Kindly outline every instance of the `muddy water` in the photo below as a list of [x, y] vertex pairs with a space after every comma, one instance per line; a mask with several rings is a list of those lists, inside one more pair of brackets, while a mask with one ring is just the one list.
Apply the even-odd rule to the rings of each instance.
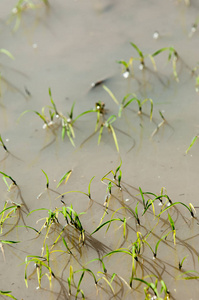
[[[163, 186], [173, 202], [182, 202], [187, 205], [191, 202], [197, 208], [198, 145], [197, 141], [186, 156], [185, 152], [193, 137], [198, 134], [198, 95], [195, 90], [195, 78], [190, 72], [198, 64], [198, 31], [190, 37], [191, 27], [198, 17], [199, 5], [193, 0], [188, 7], [184, 1], [90, 1], [50, 2], [50, 7], [41, 6], [34, 10], [28, 9], [22, 12], [19, 27], [14, 32], [15, 20], [10, 21], [10, 13], [16, 2], [1, 0], [1, 47], [10, 51], [16, 59], [12, 60], [1, 53], [1, 66], [0, 134], [10, 153], [1, 148], [0, 157], [0, 171], [11, 176], [19, 185], [22, 197], [18, 193], [17, 186], [8, 193], [5, 183], [1, 179], [1, 212], [7, 200], [25, 204], [15, 215], [4, 223], [1, 240], [21, 241], [17, 244], [3, 245], [3, 252], [0, 257], [1, 265], [0, 279], [2, 291], [12, 291], [12, 295], [18, 299], [35, 299], [35, 294], [40, 299], [74, 299], [82, 272], [74, 273], [76, 288], [72, 286], [72, 295], [68, 297], [69, 266], [73, 267], [74, 272], [88, 267], [100, 280], [96, 288], [91, 273], [86, 272], [80, 287], [88, 299], [145, 299], [144, 284], [134, 280], [130, 290], [129, 283], [132, 272], [132, 258], [130, 254], [116, 253], [104, 259], [107, 275], [103, 274], [102, 266], [99, 261], [89, 262], [121, 247], [131, 250], [139, 231], [145, 237], [149, 234], [138, 259], [135, 277], [151, 283], [158, 279], [158, 290], [161, 295], [161, 279], [167, 285], [171, 299], [196, 299], [198, 292], [196, 279], [186, 280], [181, 278], [198, 276], [198, 228], [197, 219], [191, 219], [189, 211], [181, 204], [168, 210], [174, 221], [176, 232], [176, 245], [174, 245], [171, 232], [159, 245], [157, 257], [154, 261], [152, 251], [160, 238], [172, 230], [166, 212], [158, 222], [154, 218], [152, 206], [143, 217], [143, 208], [139, 189], [159, 195]], [[62, 141], [60, 128], [53, 134], [51, 130], [42, 128], [44, 122], [34, 113], [29, 111], [19, 119], [20, 115], [27, 110], [41, 111], [43, 107], [51, 104], [48, 93], [49, 86], [58, 111], [66, 115], [75, 101], [74, 117], [87, 110], [94, 108], [97, 101], [104, 101], [106, 111], [105, 118], [118, 113], [118, 106], [101, 85], [91, 88], [91, 83], [106, 79], [104, 83], [114, 94], [120, 103], [126, 94], [133, 93], [140, 99], [151, 98], [153, 102], [153, 118], [150, 122], [150, 103], [143, 104], [143, 115], [137, 115], [138, 107], [136, 101], [130, 104], [113, 124], [121, 153], [116, 150], [112, 134], [105, 127], [98, 146], [98, 132], [94, 134], [96, 117], [94, 113], [84, 115], [74, 123], [75, 149], [67, 137]], [[24, 282], [25, 258], [29, 255], [45, 256], [41, 249], [45, 240], [46, 228], [38, 236], [34, 230], [16, 226], [31, 226], [39, 231], [48, 215], [47, 210], [64, 207], [57, 192], [81, 191], [88, 194], [89, 181], [95, 176], [91, 184], [91, 201], [85, 194], [67, 193], [63, 199], [68, 207], [72, 204], [76, 213], [87, 212], [79, 217], [85, 230], [85, 246], [79, 246], [79, 233], [70, 225], [62, 234], [73, 254], [63, 253], [66, 249], [61, 239], [51, 248], [65, 224], [63, 217], [59, 216], [59, 224], [52, 225], [47, 241], [50, 252], [50, 265], [56, 277], [50, 289], [47, 276], [42, 277], [41, 288], [36, 290], [38, 283], [34, 263], [27, 268], [28, 290]], [[150, 57], [145, 57], [146, 69], [140, 71], [138, 60], [133, 61], [134, 74], [125, 80], [122, 75], [122, 66], [115, 62], [122, 59], [127, 61], [132, 57], [140, 57], [130, 43], [135, 43], [146, 56], [164, 47], [174, 47], [179, 55], [177, 63], [178, 83], [174, 78], [171, 61], [168, 62], [168, 50], [155, 57], [158, 71], [154, 71]], [[127, 237], [123, 238], [123, 222], [113, 221], [107, 233], [105, 226], [90, 237], [90, 233], [96, 229], [105, 211], [104, 202], [107, 194], [106, 185], [101, 183], [101, 178], [111, 170], [115, 170], [122, 160], [122, 191], [113, 187], [109, 208], [102, 222], [115, 218], [127, 219]], [[135, 209], [137, 202], [141, 226], [137, 226], [133, 215], [121, 207]], [[73, 170], [67, 184], [56, 187], [62, 176], [69, 170]], [[41, 170], [45, 171], [49, 178], [51, 191], [45, 189], [46, 179]], [[162, 120], [159, 109], [166, 119], [165, 124], [155, 131]], [[186, 256], [181, 272], [178, 267], [179, 262]], [[155, 203], [154, 209], [157, 216], [161, 207]], [[155, 31], [159, 31], [159, 39], [152, 38]], [[47, 209], [33, 212], [27, 217], [28, 212], [41, 208]], [[113, 273], [118, 274], [110, 281]], [[112, 282], [111, 288], [107, 281]], [[22, 216], [17, 222], [17, 216]]]

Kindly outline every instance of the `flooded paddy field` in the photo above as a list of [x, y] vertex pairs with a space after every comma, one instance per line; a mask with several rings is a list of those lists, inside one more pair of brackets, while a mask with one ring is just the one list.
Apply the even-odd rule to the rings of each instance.
[[3, 299], [53, 299], [197, 299], [199, 273], [198, 200], [199, 94], [199, 34], [198, 30], [199, 16], [199, 4], [197, 0], [161, 1], [153, 0], [99, 1], [12, 1], [0, 0], [0, 33], [1, 37], [0, 56], [0, 182], [1, 199], [0, 208], [0, 294]]

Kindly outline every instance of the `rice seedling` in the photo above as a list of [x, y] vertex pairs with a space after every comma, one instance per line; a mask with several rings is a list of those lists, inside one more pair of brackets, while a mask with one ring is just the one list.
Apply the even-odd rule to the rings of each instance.
[[175, 225], [173, 220], [169, 213], [168, 212], [168, 217], [173, 233], [173, 237], [174, 245], [176, 245], [176, 238], [175, 240], [176, 232]]
[[98, 231], [103, 227], [108, 224], [109, 225], [106, 231], [107, 232], [110, 226], [110, 222], [111, 223], [114, 221], [120, 221], [124, 223], [124, 236], [125, 238], [125, 233], [126, 229], [125, 231], [126, 222], [126, 218], [123, 219], [119, 218], [113, 218], [115, 219], [111, 219], [105, 222], [96, 228], [91, 234], [92, 235]]
[[20, 241], [5, 240], [1, 240], [0, 238], [0, 246], [2, 253], [4, 261], [6, 261], [5, 257], [5, 253], [4, 250], [3, 245], [10, 245], [20, 243]]
[[78, 214], [77, 214], [76, 210], [75, 212], [72, 205], [69, 207], [63, 206], [61, 211], [60, 212], [64, 217], [67, 223], [68, 224], [69, 224], [73, 227], [80, 232], [79, 240], [79, 244], [82, 240], [82, 244], [84, 245], [85, 237], [84, 233], [85, 231], [79, 218], [80, 215], [85, 214], [85, 212], [82, 212]]
[[34, 9], [42, 7], [42, 3], [46, 6], [48, 6], [49, 5], [48, 0], [41, 0], [40, 3], [34, 3], [34, 1], [28, 0], [18, 0], [18, 1], [14, 7], [13, 7], [10, 18], [9, 17], [8, 23], [14, 22], [12, 21], [15, 20], [15, 22], [14, 26], [13, 31], [17, 31], [20, 25], [22, 17], [22, 15], [25, 11], [30, 10], [34, 10]]
[[[177, 279], [180, 280], [190, 280], [199, 279], [199, 272], [198, 272], [194, 270], [190, 270], [186, 271], [179, 275]], [[184, 275], [186, 276], [183, 276]]]
[[2, 139], [1, 134], [0, 136], [0, 141], [1, 145], [7, 153], [9, 152], [5, 144]]
[[[77, 299], [80, 292], [82, 299], [85, 299], [84, 293], [80, 286], [81, 286], [82, 281], [84, 277], [85, 273], [87, 273], [91, 275], [94, 281], [94, 283], [96, 286], [98, 282], [95, 275], [91, 269], [85, 268], [83, 266], [83, 268], [76, 271], [73, 270], [73, 266], [71, 264], [70, 266], [69, 273], [69, 277], [67, 279], [69, 291], [69, 296], [72, 295], [72, 285], [76, 291], [75, 294], [75, 299]], [[77, 284], [75, 282], [75, 274], [81, 273], [81, 274]]]
[[179, 270], [181, 270], [184, 262], [185, 260], [188, 256], [186, 256], [184, 257], [183, 258], [180, 262], [179, 260]]
[[198, 27], [199, 22], [199, 18], [198, 16], [193, 24], [192, 23], [191, 29], [189, 35], [190, 39], [196, 32]]
[[190, 144], [185, 153], [187, 154], [192, 147], [195, 143], [196, 141], [199, 137], [199, 135], [195, 135], [197, 136], [194, 136]]
[[156, 128], [151, 135], [151, 138], [153, 138], [156, 133], [157, 135], [157, 133], [162, 126], [166, 123], [168, 124], [166, 120], [161, 111], [159, 111], [160, 117], [161, 115], [162, 120], [157, 126]]
[[179, 56], [177, 52], [174, 48], [175, 47], [164, 47], [166, 48], [162, 48], [158, 50], [151, 55], [152, 58], [153, 56], [153, 58], [163, 52], [167, 51], [169, 52], [168, 55], [168, 62], [171, 61], [172, 61], [173, 74], [176, 81], [179, 82], [179, 80], [176, 68], [176, 64], [178, 60]]
[[[21, 212], [21, 205], [13, 202], [12, 203], [11, 205], [8, 205], [8, 201], [5, 201], [5, 203], [3, 209], [0, 213], [0, 234], [5, 236], [6, 235], [9, 233], [18, 225], [20, 219], [21, 217], [24, 223], [24, 221]], [[3, 231], [4, 225], [8, 222], [6, 221], [11, 220], [9, 219], [13, 218], [17, 220], [12, 224], [10, 229], [8, 230], [3, 234]]]
[[46, 228], [46, 232], [44, 237], [42, 251], [41, 256], [43, 256], [43, 254], [45, 247], [46, 241], [49, 235], [52, 225], [57, 224], [59, 224], [58, 216], [59, 212], [58, 208], [55, 209], [55, 211], [50, 210], [52, 209], [43, 208], [39, 208], [39, 209], [32, 210], [27, 216], [27, 217], [31, 214], [35, 212], [45, 210], [43, 211], [48, 211], [48, 217], [45, 217], [41, 219], [37, 220], [37, 223], [43, 220], [45, 220], [44, 224], [42, 226], [38, 232], [36, 233], [39, 234], [40, 234], [44, 228]]
[[100, 125], [98, 140], [98, 146], [100, 143], [104, 127], [105, 128], [107, 128], [110, 133], [111, 131], [114, 141], [117, 152], [119, 152], [119, 147], [117, 137], [114, 129], [112, 125], [112, 123], [116, 121], [117, 117], [115, 115], [111, 115], [105, 122]]
[[6, 49], [2, 48], [0, 48], [0, 53], [3, 53], [4, 54], [13, 60], [14, 60], [14, 57], [11, 53], [11, 52]]
[[[158, 279], [155, 280], [155, 283], [151, 282], [147, 282], [147, 281], [141, 278], [134, 278], [134, 280], [138, 281], [145, 284], [147, 286], [144, 289], [145, 294], [145, 298], [146, 300], [155, 299], [163, 300], [163, 298], [160, 297], [160, 293], [162, 293], [164, 292], [164, 300], [169, 300], [170, 298], [170, 294], [168, 290], [164, 281], [162, 280], [160, 280], [161, 288], [161, 290], [159, 294], [157, 287], [158, 287]], [[153, 292], [155, 296], [155, 297], [152, 296], [150, 292], [149, 294], [149, 290], [150, 288]]]
[[63, 183], [64, 180], [64, 184], [66, 184], [72, 172], [72, 170], [70, 170], [64, 174], [57, 185], [56, 189], [57, 188]]
[[151, 98], [147, 98], [142, 101], [136, 97], [136, 95], [134, 95], [134, 97], [129, 100], [128, 99], [131, 94], [127, 94], [123, 99], [119, 109], [118, 115], [120, 118], [123, 110], [123, 109], [127, 107], [131, 102], [136, 101], [138, 105], [138, 115], [141, 115], [142, 113], [142, 108], [144, 104], [148, 101], [149, 101], [151, 105], [150, 116], [150, 120], [152, 120], [153, 108], [153, 100]]
[[[1, 174], [3, 175], [3, 179], [8, 188], [8, 193], [11, 189], [16, 188], [17, 190], [17, 197], [19, 197], [22, 202], [22, 203], [28, 212], [29, 212], [29, 210], [22, 196], [22, 194], [20, 188], [14, 179], [9, 175], [5, 174], [5, 173], [0, 171], [0, 175]], [[6, 178], [10, 179], [13, 182], [10, 185], [7, 183]]]
[[140, 70], [144, 70], [146, 68], [146, 64], [145, 62], [146, 58], [149, 58], [151, 61], [155, 71], [157, 71], [157, 69], [154, 57], [155, 57], [161, 53], [166, 51], [170, 52], [168, 54], [168, 62], [171, 61], [172, 61], [173, 74], [176, 81], [178, 82], [179, 80], [176, 68], [176, 64], [179, 57], [177, 51], [173, 48], [175, 47], [168, 47], [162, 48], [158, 50], [151, 54], [148, 54], [144, 55], [142, 51], [140, 49], [136, 44], [131, 42], [130, 44], [131, 44], [136, 51], [138, 55], [138, 57], [131, 57], [128, 62], [121, 60], [116, 62], [124, 66], [123, 73], [123, 77], [128, 78], [130, 75], [131, 74], [133, 78], [133, 62], [138, 60], [140, 64], [139, 63], [139, 68]]
[[[115, 103], [119, 106], [118, 116], [120, 119], [123, 110], [127, 107], [134, 101], [136, 101], [138, 105], [138, 115], [141, 115], [142, 113], [142, 109], [144, 104], [148, 101], [149, 101], [151, 105], [150, 116], [150, 120], [152, 120], [153, 108], [153, 100], [151, 98], [147, 98], [142, 101], [143, 100], [138, 99], [136, 95], [134, 94], [127, 94], [123, 99], [120, 105], [119, 102], [116, 98], [114, 94], [105, 86], [102, 87], [108, 92], [108, 93]], [[130, 97], [132, 97], [131, 99], [127, 99]]]
[[12, 291], [4, 291], [0, 290], [0, 295], [4, 296], [17, 300], [17, 298], [15, 298], [12, 294], [11, 295]]
[[[28, 112], [33, 112], [37, 115], [38, 115], [40, 119], [44, 122], [43, 127], [43, 129], [50, 129], [52, 133], [55, 137], [56, 133], [56, 132], [61, 126], [62, 130], [61, 137], [62, 135], [62, 140], [64, 140], [66, 134], [69, 139], [72, 145], [75, 147], [74, 138], [75, 138], [75, 134], [73, 128], [73, 124], [79, 116], [74, 120], [73, 119], [73, 112], [75, 103], [73, 103], [71, 110], [67, 117], [62, 114], [62, 113], [58, 112], [57, 108], [54, 101], [53, 100], [51, 90], [49, 87], [49, 93], [50, 99], [52, 106], [46, 106], [42, 107], [42, 111], [40, 114], [38, 111], [32, 110], [27, 110], [22, 113], [18, 119], [18, 122], [22, 116]], [[46, 108], [48, 108], [48, 116], [46, 116], [45, 111]], [[56, 139], [54, 138], [52, 142], [48, 144], [51, 144]], [[48, 145], [43, 148], [43, 149], [47, 147]]]
[[115, 294], [115, 293], [114, 289], [112, 285], [112, 283], [116, 275], [116, 273], [113, 273], [110, 279], [110, 281], [108, 280], [107, 275], [107, 273], [105, 277], [104, 274], [101, 272], [99, 270], [97, 274], [99, 275], [100, 274], [104, 275], [98, 279], [98, 282], [102, 279], [107, 283], [111, 290], [114, 296]]
[[[43, 276], [47, 276], [47, 279], [48, 277], [50, 288], [51, 286], [52, 277], [56, 278], [55, 277], [55, 275], [52, 270], [49, 264], [49, 255], [48, 246], [46, 249], [46, 258], [43, 256], [38, 256], [30, 255], [26, 256], [25, 261], [26, 266], [25, 267], [25, 275], [24, 277], [26, 286], [28, 289], [28, 280], [35, 272], [36, 270], [37, 274], [37, 278], [39, 286], [37, 287], [41, 288], [41, 280]], [[35, 269], [28, 277], [27, 273], [27, 269], [30, 264], [34, 264], [35, 265]], [[43, 269], [45, 270], [43, 273]], [[47, 244], [46, 245], [47, 247]]]
[[160, 210], [162, 211], [155, 217], [157, 218], [162, 215], [162, 213], [174, 206], [178, 204], [179, 204], [183, 205], [190, 213], [192, 218], [193, 217], [194, 219], [196, 212], [194, 206], [190, 203], [189, 202], [189, 206], [188, 206], [182, 202], [175, 202], [171, 204], [164, 209]]

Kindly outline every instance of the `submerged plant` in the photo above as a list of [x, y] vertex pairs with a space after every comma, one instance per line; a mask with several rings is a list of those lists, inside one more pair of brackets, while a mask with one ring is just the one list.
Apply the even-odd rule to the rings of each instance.
[[14, 18], [15, 20], [15, 24], [13, 29], [15, 32], [19, 28], [21, 21], [22, 17], [22, 13], [28, 10], [33, 10], [42, 6], [43, 3], [46, 7], [47, 6], [49, 5], [48, 0], [40, 0], [40, 3], [33, 3], [36, 1], [28, 0], [18, 0], [18, 1], [14, 7], [13, 7], [9, 21], [9, 23], [13, 21]]

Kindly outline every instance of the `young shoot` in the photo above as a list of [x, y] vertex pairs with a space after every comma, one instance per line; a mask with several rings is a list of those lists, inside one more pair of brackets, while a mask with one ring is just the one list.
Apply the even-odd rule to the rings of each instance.
[[199, 138], [199, 135], [195, 135], [197, 136], [194, 136], [190, 144], [185, 153], [187, 154], [195, 143], [198, 138]]

